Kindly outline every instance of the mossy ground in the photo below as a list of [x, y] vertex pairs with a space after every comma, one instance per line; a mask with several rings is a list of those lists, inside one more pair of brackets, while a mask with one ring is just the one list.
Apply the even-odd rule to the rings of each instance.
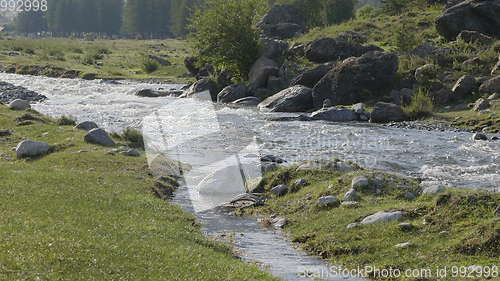
[[[405, 192], [419, 193], [421, 189], [416, 181], [412, 179], [376, 171], [359, 170], [343, 175], [329, 170], [297, 171], [292, 166], [266, 175], [262, 183], [263, 190], [268, 191], [276, 184], [286, 184], [293, 188], [293, 183], [301, 177], [310, 184], [283, 197], [271, 197], [264, 206], [247, 210], [247, 213], [258, 214], [265, 217], [276, 216], [287, 218], [289, 223], [284, 230], [290, 234], [293, 241], [309, 252], [322, 257], [335, 264], [340, 264], [348, 268], [371, 266], [381, 269], [400, 269], [402, 273], [409, 269], [432, 269], [448, 267], [450, 277], [441, 279], [436, 277], [424, 278], [372, 278], [377, 280], [463, 280], [451, 277], [451, 266], [498, 266], [499, 259], [500, 219], [495, 213], [500, 204], [500, 194], [483, 191], [451, 190], [435, 196], [427, 195], [419, 197], [415, 200], [405, 199]], [[371, 181], [371, 185], [379, 188], [381, 193], [377, 195], [367, 192], [361, 192], [362, 200], [359, 208], [320, 208], [317, 203], [321, 196], [334, 195], [341, 199], [350, 188], [351, 179], [359, 175], [366, 175]], [[407, 213], [402, 221], [360, 226], [348, 229], [346, 225], [361, 221], [364, 217], [380, 211], [401, 210]], [[414, 227], [411, 231], [402, 231], [398, 224], [402, 222], [410, 222]], [[404, 249], [395, 248], [395, 244], [410, 242], [414, 245]], [[473, 278], [467, 280], [486, 280], [487, 278]]]
[[[39, 39], [12, 38], [0, 41], [0, 64], [5, 67], [14, 66], [20, 71], [25, 67], [48, 65], [68, 70], [75, 70], [80, 71], [82, 75], [87, 74], [96, 74], [98, 78], [136, 79], [159, 78], [175, 82], [182, 82], [188, 79], [180, 77], [187, 72], [183, 63], [184, 58], [191, 53], [189, 45], [183, 40], [103, 40], [87, 41], [79, 39], [65, 39], [61, 38]], [[148, 74], [143, 68], [144, 60], [147, 55], [154, 55], [163, 57], [172, 64], [168, 66], [160, 66], [158, 70]], [[9, 56], [9, 52], [18, 52], [20, 56]]]
[[[14, 130], [12, 136], [0, 137], [0, 246], [0, 280], [225, 280], [276, 280], [267, 274], [232, 257], [231, 249], [225, 245], [209, 240], [202, 235], [194, 217], [183, 212], [180, 207], [152, 196], [151, 189], [154, 185], [154, 178], [150, 176], [144, 155], [138, 158], [105, 154], [110, 149], [88, 144], [83, 141], [84, 132], [75, 130], [70, 126], [58, 126], [55, 121], [33, 112], [14, 112], [0, 105], [0, 129]], [[24, 139], [45, 141], [54, 146], [52, 153], [38, 159], [18, 160], [11, 148]], [[17, 126], [15, 119], [27, 113], [40, 120], [29, 126]], [[81, 150], [89, 152], [76, 153]]]

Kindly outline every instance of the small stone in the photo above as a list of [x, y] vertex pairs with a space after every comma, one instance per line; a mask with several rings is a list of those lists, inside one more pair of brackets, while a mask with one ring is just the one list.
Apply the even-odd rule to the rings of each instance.
[[410, 223], [401, 223], [398, 225], [401, 230], [405, 232], [407, 232], [412, 231], [415, 227]]
[[286, 195], [288, 193], [289, 189], [287, 186], [283, 185], [279, 185], [277, 186], [276, 186], [271, 189], [271, 193], [275, 194], [274, 195], [279, 197], [282, 196]]
[[485, 134], [481, 133], [477, 133], [473, 135], [473, 140], [480, 141], [487, 141], [488, 139], [488, 138]]
[[319, 206], [324, 207], [337, 207], [340, 205], [340, 201], [334, 196], [325, 196], [320, 198], [319, 197], [318, 204]]
[[401, 243], [394, 246], [397, 248], [408, 248], [414, 245], [410, 242], [404, 242], [406, 243]]
[[344, 201], [357, 201], [361, 199], [359, 195], [358, 194], [355, 189], [350, 189], [344, 196]]
[[16, 99], [9, 104], [9, 108], [12, 110], [24, 110], [31, 109], [31, 106], [29, 102], [25, 100], [17, 99]]
[[97, 129], [98, 127], [99, 126], [95, 123], [90, 121], [85, 121], [78, 124], [73, 128], [78, 129], [79, 129], [87, 131], [91, 131], [93, 129]]
[[366, 177], [362, 176], [357, 176], [359, 177], [356, 177], [352, 180], [351, 185], [352, 189], [357, 190], [362, 190], [366, 189], [369, 185], [369, 181]]
[[360, 203], [355, 201], [346, 201], [342, 202], [341, 206], [347, 208], [356, 208], [360, 206]]

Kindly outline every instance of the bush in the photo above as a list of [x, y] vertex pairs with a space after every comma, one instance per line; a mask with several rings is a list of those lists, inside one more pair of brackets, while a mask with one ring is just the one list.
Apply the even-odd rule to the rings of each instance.
[[85, 65], [93, 65], [95, 63], [94, 56], [91, 54], [87, 54], [81, 59], [81, 63]]
[[417, 47], [420, 42], [416, 32], [412, 30], [405, 24], [398, 30], [396, 32], [394, 39], [394, 43], [398, 51], [403, 52], [408, 52], [413, 50]]
[[207, 0], [203, 6], [196, 9], [192, 18], [190, 27], [192, 31], [190, 38], [201, 61], [201, 64], [208, 63], [213, 64], [217, 71], [229, 70], [233, 71], [238, 78], [246, 79], [252, 65], [258, 57], [259, 51], [259, 37], [260, 33], [255, 24], [262, 9], [265, 5], [265, 0], [249, 0], [245, 1], [233, 0]]
[[420, 88], [417, 92], [408, 106], [403, 107], [404, 110], [412, 120], [421, 119], [427, 117], [432, 116], [434, 109], [434, 104], [429, 94], [426, 89]]
[[146, 57], [143, 61], [142, 68], [145, 72], [149, 74], [154, 72], [159, 69], [160, 66], [158, 62], [154, 60], [147, 58]]
[[383, 12], [384, 11], [380, 8], [374, 7], [370, 5], [367, 5], [357, 10], [356, 14], [356, 18], [368, 20], [368, 19], [372, 19], [377, 17], [381, 15]]
[[68, 116], [62, 116], [56, 120], [56, 124], [60, 126], [74, 126], [76, 125], [76, 121], [74, 117]]
[[128, 146], [132, 148], [138, 148], [143, 149], [145, 148], [144, 139], [142, 133], [138, 130], [130, 128], [126, 128], [121, 134], [117, 133], [113, 133], [110, 135], [114, 138], [124, 141], [126, 141]]
[[408, 6], [410, 2], [409, 0], [382, 0], [383, 6], [382, 8], [384, 12], [388, 14], [393, 15], [401, 14]]

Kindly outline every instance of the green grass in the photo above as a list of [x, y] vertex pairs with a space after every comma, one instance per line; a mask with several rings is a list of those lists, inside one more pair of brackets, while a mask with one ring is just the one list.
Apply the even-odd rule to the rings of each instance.
[[[264, 206], [248, 210], [249, 213], [258, 214], [265, 217], [278, 216], [287, 218], [289, 222], [285, 229], [302, 248], [335, 264], [340, 264], [348, 268], [371, 266], [381, 269], [390, 268], [402, 270], [424, 268], [441, 268], [455, 266], [481, 265], [486, 266], [498, 265], [498, 257], [500, 233], [499, 217], [493, 214], [500, 203], [500, 194], [477, 191], [451, 190], [436, 196], [422, 196], [413, 201], [403, 198], [406, 192], [418, 193], [421, 189], [415, 180], [403, 177], [376, 171], [359, 170], [343, 175], [327, 170], [295, 171], [293, 167], [267, 174], [261, 186], [265, 192], [278, 183], [291, 185], [297, 179], [304, 178], [310, 185], [280, 198], [271, 197]], [[365, 175], [369, 178], [379, 177], [384, 179], [380, 187], [381, 195], [360, 192], [362, 198], [360, 208], [322, 208], [316, 203], [321, 196], [332, 195], [342, 198], [350, 188], [351, 178], [359, 175]], [[377, 211], [402, 210], [407, 214], [403, 221], [360, 226], [349, 229], [345, 227]], [[401, 230], [398, 225], [401, 222], [409, 222], [414, 225], [414, 229], [407, 232]], [[414, 246], [404, 249], [397, 249], [394, 245], [410, 241]], [[392, 279], [372, 278], [376, 280], [420, 280], [409, 278], [396, 278]], [[439, 279], [435, 277], [421, 280], [458, 280], [451, 278]], [[480, 278], [471, 280], [485, 280]]]
[[[15, 119], [26, 113], [9, 111], [5, 106], [0, 106], [0, 128], [14, 130], [13, 136], [0, 137], [0, 256], [0, 280], [223, 280], [275, 280], [267, 274], [232, 257], [231, 250], [228, 246], [208, 239], [202, 235], [194, 217], [183, 212], [180, 207], [152, 196], [153, 178], [149, 176], [145, 157], [138, 158], [105, 154], [110, 149], [87, 144], [83, 140], [84, 132], [75, 130], [70, 126], [59, 126], [52, 120], [30, 111], [31, 115], [40, 119], [32, 125], [19, 127]], [[38, 141], [45, 141], [54, 146], [53, 153], [35, 160], [17, 160], [12, 149], [18, 142], [27, 138]], [[81, 150], [89, 152], [75, 153]]]
[[[15, 37], [8, 40], [0, 40], [0, 65], [17, 67], [19, 71], [24, 67], [49, 65], [67, 70], [76, 70], [82, 73], [94, 73], [99, 78], [128, 78], [132, 79], [161, 78], [169, 81], [184, 82], [186, 78], [179, 77], [187, 72], [183, 63], [184, 58], [192, 52], [186, 41], [170, 39], [166, 40], [102, 40], [88, 41], [76, 39], [64, 39], [60, 38], [46, 39], [28, 39]], [[146, 55], [154, 55], [164, 57], [173, 64], [169, 66], [160, 66], [153, 72], [143, 70], [144, 59]], [[8, 53], [14, 51], [19, 52], [21, 56], [8, 56]]]

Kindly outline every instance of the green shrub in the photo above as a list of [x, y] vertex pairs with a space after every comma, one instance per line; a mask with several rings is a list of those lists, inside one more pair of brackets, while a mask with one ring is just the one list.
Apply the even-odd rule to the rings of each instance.
[[381, 8], [374, 7], [370, 5], [367, 5], [357, 10], [356, 14], [356, 18], [368, 20], [366, 19], [372, 19], [382, 15], [383, 11]]
[[384, 12], [391, 15], [395, 15], [400, 14], [407, 8], [410, 3], [410, 0], [382, 0], [383, 6], [382, 8]]
[[121, 134], [117, 133], [116, 132], [111, 134], [112, 137], [126, 142], [129, 147], [136, 148], [144, 149], [145, 148], [144, 139], [142, 133], [138, 130], [130, 128], [126, 128]]
[[62, 116], [56, 120], [56, 124], [60, 126], [74, 126], [76, 125], [76, 121], [74, 117], [68, 116]]
[[414, 50], [419, 45], [420, 41], [418, 37], [416, 32], [410, 29], [408, 25], [404, 24], [401, 28], [397, 30], [394, 39], [394, 43], [396, 47], [399, 52], [408, 52]]
[[431, 116], [434, 111], [434, 104], [429, 94], [426, 89], [420, 88], [417, 92], [412, 99], [411, 103], [407, 106], [403, 107], [404, 110], [412, 120], [420, 119]]
[[94, 56], [91, 54], [87, 54], [83, 56], [81, 60], [81, 63], [85, 65], [93, 65], [95, 63]]
[[142, 65], [142, 69], [147, 73], [149, 74], [154, 72], [159, 69], [160, 66], [158, 62], [154, 60], [147, 58], [146, 57], [143, 61]]
[[196, 9], [192, 18], [190, 27], [193, 31], [190, 36], [191, 41], [202, 63], [211, 63], [218, 70], [231, 70], [238, 76], [244, 79], [248, 76], [249, 70], [258, 57], [259, 51], [259, 39], [260, 31], [256, 28], [255, 23], [261, 13], [261, 9], [266, 6], [265, 1], [261, 0], [249, 0], [245, 1], [233, 0], [207, 0], [203, 6]]

